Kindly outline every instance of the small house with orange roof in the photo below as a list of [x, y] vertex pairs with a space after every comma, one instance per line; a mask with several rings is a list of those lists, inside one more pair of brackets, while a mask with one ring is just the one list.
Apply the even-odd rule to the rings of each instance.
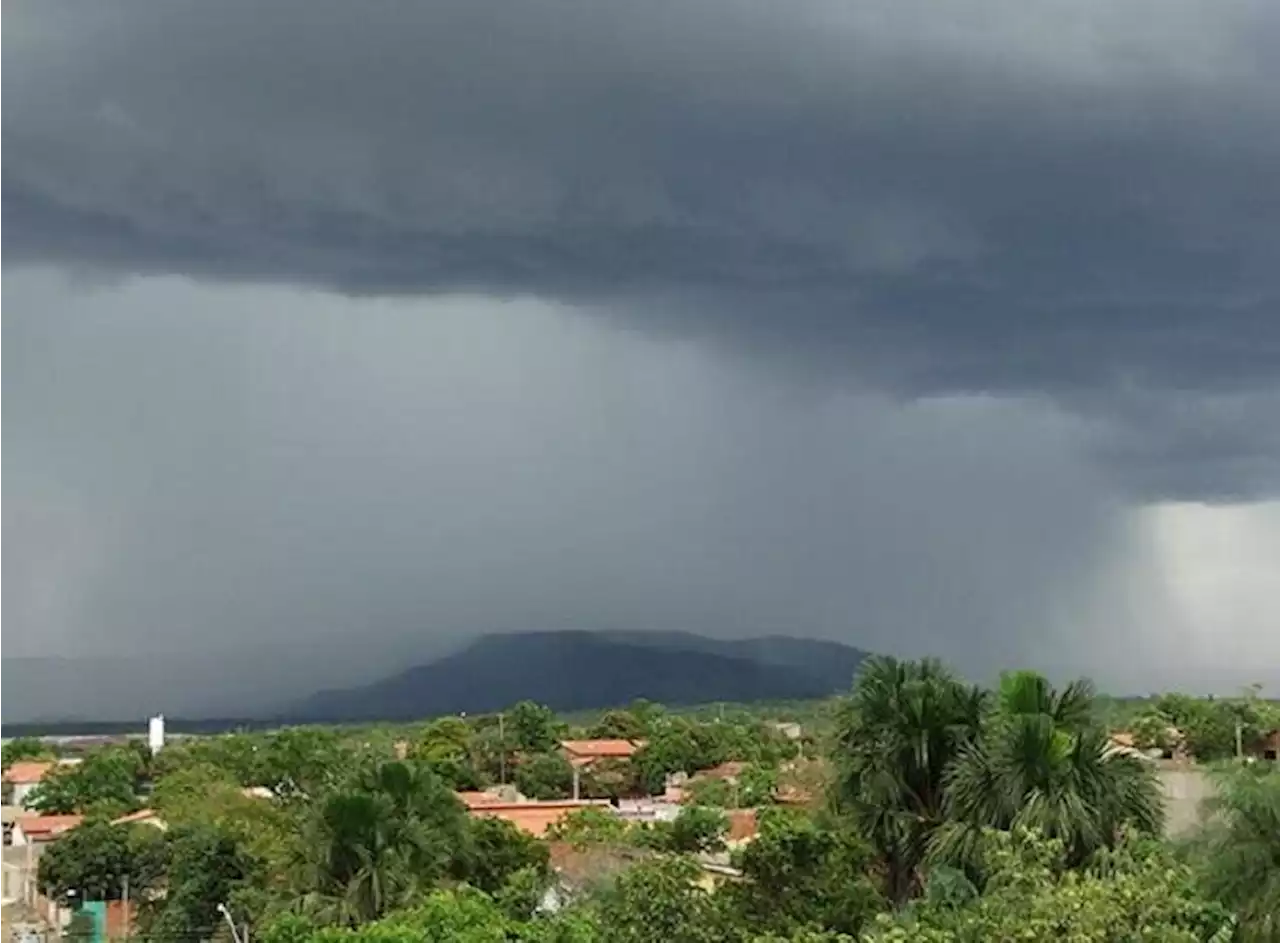
[[523, 801], [511, 802], [505, 801], [479, 802], [467, 806], [469, 814], [478, 818], [498, 818], [509, 822], [528, 834], [540, 838], [544, 837], [551, 828], [573, 812], [588, 808], [613, 809], [607, 800], [554, 800], [550, 801]]
[[627, 762], [645, 745], [645, 741], [620, 739], [563, 740], [560, 745], [562, 753], [569, 761], [573, 769], [573, 796], [576, 801], [581, 796], [581, 772], [603, 762]]
[[52, 761], [20, 761], [12, 764], [3, 774], [3, 782], [12, 788], [11, 804], [22, 808], [30, 794], [49, 772], [59, 764]]
[[19, 817], [13, 825], [11, 841], [14, 846], [22, 846], [30, 844], [39, 844], [53, 840], [78, 826], [85, 818], [81, 815], [72, 814], [70, 815], [31, 815]]
[[584, 767], [604, 759], [629, 760], [641, 748], [645, 745], [645, 741], [637, 741], [622, 739], [563, 740], [560, 745], [562, 751], [571, 764], [576, 767]]

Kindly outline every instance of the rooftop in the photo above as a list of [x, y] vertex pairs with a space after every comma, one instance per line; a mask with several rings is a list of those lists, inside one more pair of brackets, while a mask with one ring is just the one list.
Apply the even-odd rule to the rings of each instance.
[[511, 802], [497, 801], [468, 806], [469, 813], [478, 817], [499, 818], [509, 822], [529, 834], [540, 838], [546, 835], [548, 830], [572, 812], [587, 808], [597, 808], [612, 809], [607, 800], [557, 800], [553, 801], [533, 801]]
[[44, 840], [55, 837], [78, 826], [83, 820], [83, 815], [30, 815], [19, 818], [15, 824], [32, 840]]
[[607, 758], [630, 758], [644, 745], [644, 741], [634, 741], [622, 739], [589, 739], [587, 740], [568, 740], [560, 742], [561, 748], [568, 754], [572, 762], [581, 762]]
[[3, 774], [3, 781], [17, 785], [24, 784], [34, 784], [40, 782], [49, 771], [57, 764], [51, 761], [46, 762], [30, 761], [20, 761], [12, 764]]

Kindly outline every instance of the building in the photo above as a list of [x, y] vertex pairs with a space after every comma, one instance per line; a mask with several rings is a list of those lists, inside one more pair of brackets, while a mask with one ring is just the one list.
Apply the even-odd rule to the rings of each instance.
[[591, 739], [587, 740], [563, 740], [560, 745], [562, 752], [574, 767], [585, 767], [603, 759], [630, 760], [637, 751], [645, 745], [645, 741], [636, 741], [621, 739]]
[[20, 817], [14, 824], [12, 834], [12, 846], [17, 847], [28, 845], [38, 845], [55, 839], [81, 824], [84, 817], [80, 815], [29, 815]]
[[587, 808], [598, 808], [614, 812], [608, 800], [564, 800], [542, 801], [525, 800], [509, 801], [494, 797], [485, 793], [460, 793], [459, 798], [467, 807], [469, 814], [478, 818], [498, 818], [509, 822], [528, 834], [541, 838], [555, 825], [572, 813]]
[[560, 745], [563, 754], [569, 761], [573, 769], [573, 796], [576, 801], [581, 796], [581, 772], [594, 766], [602, 761], [627, 762], [645, 745], [645, 741], [636, 741], [621, 739], [591, 739], [587, 740], [563, 740]]
[[10, 804], [24, 808], [31, 793], [49, 772], [58, 765], [52, 761], [20, 761], [13, 764], [3, 773], [3, 782], [11, 788]]

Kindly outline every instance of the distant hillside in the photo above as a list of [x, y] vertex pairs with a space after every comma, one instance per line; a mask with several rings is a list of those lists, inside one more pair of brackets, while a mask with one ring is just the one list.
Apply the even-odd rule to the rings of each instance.
[[640, 697], [671, 704], [816, 698], [846, 689], [866, 653], [837, 643], [775, 637], [725, 642], [683, 633], [618, 633], [548, 632], [486, 636], [458, 653], [365, 686], [321, 692], [295, 705], [285, 716], [294, 722], [385, 720], [402, 720], [449, 713], [493, 711], [528, 698], [565, 712], [623, 704]]

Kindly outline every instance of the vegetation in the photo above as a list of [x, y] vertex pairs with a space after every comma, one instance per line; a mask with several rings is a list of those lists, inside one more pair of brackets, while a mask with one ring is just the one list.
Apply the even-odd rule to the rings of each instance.
[[[41, 858], [39, 880], [46, 894], [115, 900], [128, 890], [139, 903], [139, 935], [160, 939], [221, 939], [224, 905], [264, 943], [615, 943], [891, 943], [963, 943], [990, 940], [1262, 942], [1280, 940], [1280, 774], [1268, 763], [1226, 767], [1212, 817], [1200, 834], [1178, 845], [1161, 839], [1161, 797], [1151, 763], [1114, 747], [1108, 737], [1118, 709], [1081, 681], [1057, 689], [1035, 673], [1012, 672], [992, 691], [966, 684], [939, 663], [870, 659], [838, 705], [673, 710], [647, 702], [567, 719], [528, 701], [499, 716], [454, 717], [395, 727], [301, 728], [190, 738], [152, 758], [133, 746], [105, 748], [54, 774], [32, 796], [42, 810], [86, 812], [86, 822], [54, 843]], [[662, 793], [671, 773], [691, 774], [688, 803], [673, 820], [630, 824], [605, 805], [573, 811], [540, 840], [499, 819], [469, 816], [454, 792], [511, 783], [529, 797], [562, 798], [572, 790], [573, 770], [557, 748], [561, 738], [591, 735], [644, 742], [632, 760], [602, 761], [581, 772], [583, 794], [612, 797]], [[1273, 708], [1253, 695], [1214, 702], [1167, 696], [1138, 704], [1123, 720], [1144, 746], [1198, 750], [1214, 759], [1261, 740]], [[755, 839], [729, 847], [727, 809], [756, 808]], [[110, 820], [145, 803], [160, 813], [167, 830]], [[585, 856], [585, 880], [551, 866], [566, 854]], [[803, 739], [789, 739], [772, 721], [797, 719], [807, 726]]]

